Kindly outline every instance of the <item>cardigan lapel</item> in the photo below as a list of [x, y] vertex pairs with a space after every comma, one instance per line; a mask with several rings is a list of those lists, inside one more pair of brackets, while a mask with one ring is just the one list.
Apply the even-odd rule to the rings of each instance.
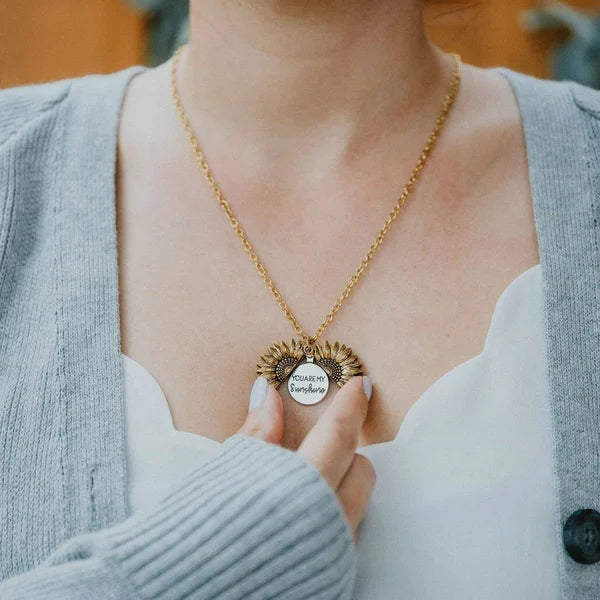
[[115, 182], [117, 139], [120, 111], [127, 82], [145, 67], [134, 66], [107, 76], [90, 75], [73, 80], [70, 101], [66, 108], [64, 143], [62, 162], [66, 167], [59, 188], [62, 192], [56, 201], [56, 224], [58, 312], [58, 348], [61, 358], [59, 374], [65, 422], [63, 426], [65, 438], [62, 452], [65, 477], [64, 497], [67, 534], [100, 529], [123, 520], [128, 514], [126, 470], [125, 410], [120, 340], [118, 272], [116, 237]]
[[574, 103], [572, 84], [541, 80], [506, 68], [496, 68], [511, 84], [520, 107], [526, 143], [543, 280], [544, 316], [547, 344], [550, 399], [553, 427], [557, 514], [556, 531], [564, 598], [583, 600], [597, 598], [600, 564], [583, 565], [574, 561], [563, 548], [563, 526], [569, 516], [578, 509], [589, 508], [600, 511], [600, 368], [600, 322], [599, 311], [600, 287], [599, 216], [599, 189], [594, 187], [592, 161], [592, 141], [586, 116]]

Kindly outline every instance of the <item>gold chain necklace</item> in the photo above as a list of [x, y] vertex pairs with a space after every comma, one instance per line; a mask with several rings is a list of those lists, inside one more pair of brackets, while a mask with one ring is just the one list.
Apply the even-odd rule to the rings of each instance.
[[362, 374], [361, 364], [351, 348], [337, 342], [317, 344], [317, 340], [331, 321], [374, 256], [392, 225], [413, 188], [427, 160], [444, 123], [458, 91], [461, 77], [461, 56], [451, 52], [455, 64], [450, 83], [435, 125], [409, 178], [383, 226], [357, 269], [328, 313], [312, 336], [306, 334], [264, 267], [211, 173], [182, 105], [177, 86], [177, 71], [182, 45], [175, 52], [172, 60], [171, 79], [172, 97], [197, 161], [228, 220], [270, 292], [301, 339], [273, 344], [260, 359], [256, 373], [266, 377], [270, 384], [277, 386], [287, 379], [290, 396], [300, 404], [311, 405], [319, 402], [327, 395], [330, 378], [340, 387], [353, 376]]

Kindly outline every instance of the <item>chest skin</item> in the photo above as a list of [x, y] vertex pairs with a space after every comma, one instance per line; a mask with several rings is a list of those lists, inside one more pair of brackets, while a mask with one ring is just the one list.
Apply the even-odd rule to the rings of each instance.
[[[498, 296], [515, 277], [539, 261], [524, 144], [518, 108], [506, 81], [482, 70], [467, 67], [455, 109], [417, 184], [377, 255], [320, 339], [351, 345], [373, 382], [373, 395], [360, 446], [394, 439], [407, 412], [429, 386], [455, 366], [481, 352]], [[166, 98], [155, 93], [156, 106], [149, 110], [145, 92], [162, 78], [161, 67], [132, 80], [121, 117], [118, 164], [117, 205], [122, 352], [144, 365], [165, 392], [175, 427], [221, 441], [236, 431], [246, 418], [249, 392], [259, 357], [273, 343], [294, 338], [294, 331], [257, 272], [194, 161], [192, 151]], [[275, 167], [265, 177], [259, 167], [243, 160], [207, 129], [205, 155], [219, 184], [260, 257], [302, 326], [310, 333], [318, 327], [378, 233], [409, 175], [422, 143], [402, 144], [402, 134], [374, 153], [372, 165], [365, 159], [329, 177], [320, 176], [316, 167], [279, 179]], [[326, 399], [315, 406], [302, 406], [290, 399], [285, 385], [280, 385], [285, 415], [284, 446], [295, 449], [338, 390], [333, 384]], [[493, 108], [477, 109], [488, 104], [490, 94], [496, 99]], [[427, 130], [411, 137], [426, 140]]]

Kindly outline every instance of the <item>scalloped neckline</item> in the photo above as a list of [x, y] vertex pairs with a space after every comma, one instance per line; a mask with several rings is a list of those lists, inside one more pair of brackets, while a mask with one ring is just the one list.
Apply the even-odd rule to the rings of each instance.
[[[525, 270], [515, 277], [504, 289], [498, 298], [493, 309], [482, 350], [477, 354], [459, 363], [444, 373], [430, 384], [422, 394], [415, 400], [406, 413], [395, 436], [390, 440], [359, 446], [358, 451], [397, 443], [405, 427], [405, 423], [414, 417], [415, 412], [419, 410], [432, 389], [439, 386], [442, 382], [473, 361], [481, 359], [486, 353], [494, 327], [503, 306], [511, 295], [517, 292], [523, 282], [541, 268], [541, 263], [537, 264]], [[155, 377], [141, 364], [130, 356], [122, 353], [124, 364], [128, 361], [134, 365], [148, 380], [154, 388], [162, 403], [168, 425], [167, 434], [192, 442], [196, 441], [220, 446], [223, 443], [204, 435], [177, 429], [174, 425], [171, 411], [165, 394]]]

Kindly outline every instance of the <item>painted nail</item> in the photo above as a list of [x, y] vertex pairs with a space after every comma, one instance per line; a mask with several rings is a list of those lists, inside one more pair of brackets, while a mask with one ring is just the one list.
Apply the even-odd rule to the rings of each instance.
[[363, 387], [365, 395], [366, 395], [368, 400], [370, 400], [372, 392], [372, 383], [369, 377], [367, 376], [363, 376], [362, 379]]
[[250, 396], [248, 412], [250, 412], [262, 404], [265, 400], [267, 396], [268, 388], [268, 382], [266, 378], [260, 376], [256, 378], [253, 385]]

